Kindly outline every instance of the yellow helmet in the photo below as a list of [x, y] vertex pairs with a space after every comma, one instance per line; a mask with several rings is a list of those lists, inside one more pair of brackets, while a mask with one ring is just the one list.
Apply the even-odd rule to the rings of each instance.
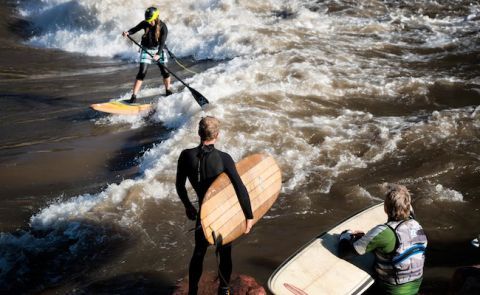
[[150, 22], [158, 18], [159, 16], [159, 10], [155, 7], [149, 7], [145, 12], [145, 20], [148, 22]]

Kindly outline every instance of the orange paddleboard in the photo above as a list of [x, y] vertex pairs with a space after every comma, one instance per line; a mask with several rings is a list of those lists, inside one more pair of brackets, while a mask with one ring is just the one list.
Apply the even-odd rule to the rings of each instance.
[[152, 104], [144, 104], [132, 103], [134, 104], [129, 103], [124, 100], [118, 100], [116, 101], [112, 101], [104, 103], [92, 104], [90, 107], [95, 110], [101, 112], [113, 114], [126, 115], [135, 115], [147, 113], [154, 109]]

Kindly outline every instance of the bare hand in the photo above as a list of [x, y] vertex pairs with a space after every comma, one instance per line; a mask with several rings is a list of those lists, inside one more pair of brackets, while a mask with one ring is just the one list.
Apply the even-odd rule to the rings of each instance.
[[244, 233], [247, 234], [251, 231], [251, 229], [253, 226], [253, 219], [247, 219], [246, 222], [246, 229]]
[[362, 238], [365, 234], [364, 232], [360, 231], [354, 231], [352, 235], [354, 241], [356, 241]]
[[154, 61], [158, 61], [160, 58], [161, 57], [157, 54], [156, 53], [153, 57]]
[[130, 34], [126, 31], [125, 30], [122, 34], [123, 37], [125, 37], [129, 35]]

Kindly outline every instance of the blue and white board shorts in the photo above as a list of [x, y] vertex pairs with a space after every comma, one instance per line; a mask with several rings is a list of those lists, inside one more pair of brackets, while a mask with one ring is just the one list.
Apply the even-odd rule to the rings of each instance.
[[[152, 64], [153, 59], [146, 51], [142, 49], [140, 52], [140, 63], [151, 64]], [[159, 61], [162, 65], [163, 64], [167, 62], [167, 56], [163, 50], [162, 50]], [[155, 49], [147, 49], [148, 52], [153, 56], [158, 53], [156, 52], [159, 50]]]

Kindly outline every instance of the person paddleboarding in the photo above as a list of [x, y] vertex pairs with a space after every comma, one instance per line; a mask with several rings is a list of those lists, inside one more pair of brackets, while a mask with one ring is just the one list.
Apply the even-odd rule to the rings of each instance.
[[126, 37], [134, 34], [142, 29], [145, 31], [142, 37], [141, 44], [145, 49], [140, 49], [140, 66], [133, 88], [132, 95], [129, 101], [130, 103], [134, 103], [136, 101], [136, 97], [140, 89], [147, 72], [148, 65], [153, 62], [158, 63], [165, 88], [166, 96], [173, 94], [170, 88], [171, 82], [170, 75], [163, 65], [166, 59], [163, 49], [164, 49], [168, 31], [166, 24], [160, 20], [158, 7], [149, 7], [145, 12], [145, 20], [142, 21], [137, 25], [129, 30], [122, 33], [123, 37]]

